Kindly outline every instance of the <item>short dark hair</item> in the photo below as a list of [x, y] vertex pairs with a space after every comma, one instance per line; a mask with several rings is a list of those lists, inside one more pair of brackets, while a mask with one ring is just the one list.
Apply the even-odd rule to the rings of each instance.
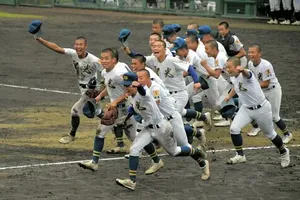
[[192, 41], [190, 42], [195, 42], [199, 43], [197, 35], [193, 34], [188, 34], [186, 38], [188, 38]]
[[219, 26], [223, 25], [227, 30], [229, 27], [229, 23], [225, 21], [224, 21], [220, 23]]
[[164, 23], [162, 19], [154, 19], [152, 23], [153, 24], [159, 24], [162, 28], [164, 25]]
[[142, 69], [139, 71], [137, 72], [145, 72], [150, 79], [150, 72], [146, 69]]
[[218, 49], [218, 45], [217, 41], [213, 40], [211, 40], [206, 43], [206, 45], [207, 43], [210, 47], [215, 48], [218, 50], [220, 49]]
[[154, 42], [161, 42], [163, 45], [165, 49], [166, 47], [166, 42], [162, 40], [158, 40]]
[[241, 63], [241, 62], [239, 58], [235, 57], [229, 57], [227, 60], [227, 62], [232, 62], [232, 64], [236, 67], [242, 64]]
[[117, 50], [118, 49], [112, 48], [107, 48], [103, 49], [101, 53], [108, 53], [106, 52], [110, 53], [112, 58], [116, 58], [117, 62], [119, 59], [119, 54]]
[[85, 44], [87, 44], [87, 39], [83, 36], [79, 36], [74, 40], [84, 40]]
[[132, 59], [136, 59], [140, 61], [142, 63], [146, 63], [146, 57], [144, 55], [140, 54], [137, 54], [133, 56]]
[[258, 44], [253, 44], [248, 48], [256, 48], [258, 51], [259, 52], [263, 51], [262, 50], [261, 46]]
[[158, 36], [159, 40], [163, 39], [162, 38], [162, 36], [158, 33], [157, 33], [154, 32], [149, 35], [152, 36], [153, 35]]

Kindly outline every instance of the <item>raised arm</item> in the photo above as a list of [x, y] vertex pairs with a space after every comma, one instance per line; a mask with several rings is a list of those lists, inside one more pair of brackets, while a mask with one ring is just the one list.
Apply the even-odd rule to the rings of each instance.
[[46, 40], [40, 37], [36, 38], [37, 41], [46, 47], [56, 52], [61, 54], [65, 54], [65, 50], [61, 47], [54, 43]]

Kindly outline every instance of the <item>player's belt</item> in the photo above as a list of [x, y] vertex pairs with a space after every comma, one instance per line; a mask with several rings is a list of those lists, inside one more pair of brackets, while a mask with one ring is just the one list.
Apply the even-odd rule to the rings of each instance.
[[264, 91], [267, 91], [272, 89], [276, 87], [274, 84], [273, 86], [272, 86], [269, 88], [264, 89]]
[[169, 122], [171, 119], [174, 119], [171, 115], [166, 118]]
[[148, 128], [152, 129], [156, 128], [160, 128], [160, 126], [156, 124], [152, 124], [148, 125]]
[[264, 99], [263, 103], [256, 106], [250, 107], [246, 107], [251, 110], [256, 110], [262, 107], [267, 101], [265, 100]]
[[180, 92], [184, 90], [179, 90], [181, 91], [171, 91], [168, 93], [172, 94], [175, 94]]
[[88, 87], [88, 85], [86, 84], [80, 84], [79, 82], [79, 86], [85, 89], [89, 88]]

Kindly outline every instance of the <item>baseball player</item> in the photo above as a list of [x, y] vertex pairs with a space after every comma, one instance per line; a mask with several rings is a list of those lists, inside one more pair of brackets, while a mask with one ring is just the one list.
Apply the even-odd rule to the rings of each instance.
[[[66, 144], [70, 142], [75, 140], [75, 135], [80, 123], [80, 119], [79, 115], [82, 111], [84, 105], [90, 98], [85, 94], [88, 89], [88, 84], [90, 80], [94, 78], [97, 79], [97, 72], [102, 71], [102, 67], [98, 62], [99, 58], [88, 52], [87, 51], [87, 38], [80, 36], [75, 39], [74, 45], [74, 49], [67, 48], [63, 48], [52, 42], [46, 40], [40, 37], [35, 38], [39, 43], [52, 50], [58, 53], [67, 55], [71, 58], [76, 74], [77, 74], [78, 84], [82, 96], [73, 106], [71, 110], [71, 122], [72, 128], [69, 134], [58, 141], [61, 143]], [[96, 115], [100, 115], [100, 111], [98, 108], [98, 112]]]
[[[197, 91], [196, 95], [193, 89], [193, 82], [188, 84], [186, 88], [187, 92], [188, 92], [189, 98], [191, 98], [194, 105], [195, 110], [201, 113], [203, 108], [202, 99], [202, 95], [206, 95], [209, 101], [212, 105], [215, 105], [218, 97], [217, 86], [216, 80], [213, 78], [209, 77], [209, 75], [207, 71], [201, 66], [200, 62], [200, 58], [194, 50], [188, 49], [187, 45], [184, 39], [180, 38], [179, 38], [174, 41], [174, 46], [172, 50], [176, 51], [177, 56], [180, 60], [188, 62], [188, 63], [194, 67], [197, 73], [197, 75], [202, 77], [208, 84], [210, 89]], [[197, 123], [194, 125], [197, 127]]]
[[160, 34], [161, 36], [163, 35], [162, 28], [164, 27], [164, 23], [162, 19], [155, 19], [154, 21], [153, 19], [152, 26], [152, 32], [155, 33]]
[[238, 38], [234, 33], [230, 32], [229, 25], [227, 22], [221, 22], [218, 27], [218, 33], [216, 39], [219, 42], [223, 45], [226, 50], [228, 56], [231, 57], [235, 56], [236, 57], [240, 58], [241, 62], [241, 65], [245, 67], [247, 64], [246, 52], [244, 49], [243, 45]]
[[195, 93], [200, 89], [201, 85], [199, 82], [199, 78], [193, 66], [191, 66], [188, 62], [182, 61], [175, 57], [166, 56], [165, 52], [166, 46], [164, 41], [160, 40], [155, 42], [153, 50], [154, 50], [154, 56], [150, 57], [147, 57], [147, 61], [146, 64], [153, 62], [157, 63], [156, 70], [159, 76], [163, 81], [166, 87], [169, 91], [171, 95], [175, 100], [176, 106], [179, 112], [183, 117], [197, 119], [205, 122], [207, 126], [206, 128], [209, 130], [211, 129], [211, 120], [210, 113], [203, 114], [191, 109], [184, 109], [184, 108], [188, 101], [188, 94], [186, 90], [185, 82], [183, 76], [183, 72], [188, 72], [192, 77], [194, 82], [193, 86]]
[[[159, 84], [160, 85], [155, 87], [163, 91], [159, 92], [161, 91], [155, 92], [150, 93], [157, 96], [154, 96], [155, 100], [159, 99], [161, 101], [162, 97], [166, 97], [162, 99], [164, 100], [167, 99], [167, 103], [162, 103], [168, 107], [162, 109], [166, 111], [159, 110], [164, 114], [165, 118], [169, 119], [173, 127], [173, 129], [175, 133], [174, 134], [179, 144], [186, 145], [186, 143], [180, 141], [185, 141], [185, 139], [181, 139], [184, 130], [188, 138], [188, 140], [192, 138], [194, 136], [199, 139], [199, 140], [205, 144], [205, 129], [202, 129], [196, 130], [193, 128], [188, 124], [184, 124], [184, 128], [183, 130], [182, 127], [176, 127], [178, 126], [182, 126], [179, 124], [183, 124], [182, 119], [175, 120], [175, 116], [180, 115], [176, 108], [176, 112], [174, 111], [175, 107], [175, 100], [169, 96], [169, 92], [160, 78], [153, 70], [147, 67], [145, 67], [146, 58], [142, 55], [140, 54], [136, 54], [132, 59], [132, 68], [133, 72], [137, 73], [137, 72], [145, 69], [149, 72], [150, 76], [151, 84], [152, 82], [154, 86], [155, 85]], [[140, 82], [145, 85], [146, 85], [152, 90], [149, 85], [145, 82]], [[159, 95], [158, 94], [162, 93], [163, 96]], [[161, 104], [160, 103], [159, 108], [163, 105]], [[146, 76], [146, 80], [149, 81], [149, 80], [147, 78]], [[173, 126], [173, 123], [175, 123], [175, 126]], [[189, 144], [192, 141], [188, 141]], [[172, 113], [175, 112], [175, 114]], [[178, 137], [176, 136], [179, 135]]]
[[279, 23], [282, 25], [290, 25], [291, 23], [291, 18], [293, 14], [292, 5], [292, 0], [282, 0], [283, 9], [285, 20]]
[[270, 10], [270, 17], [271, 17], [270, 21], [266, 22], [269, 24], [278, 24], [278, 20], [280, 12], [280, 4], [281, 0], [269, 0]]
[[296, 25], [300, 26], [300, 0], [293, 0], [293, 3], [295, 12], [294, 16], [295, 14], [296, 21], [292, 23], [292, 25]]
[[246, 162], [246, 158], [244, 154], [242, 146], [243, 142], [241, 133], [241, 129], [254, 120], [258, 123], [258, 125], [267, 138], [271, 140], [273, 144], [277, 147], [279, 151], [281, 156], [280, 158], [282, 167], [288, 167], [290, 162], [290, 158], [289, 149], [285, 147], [281, 138], [275, 131], [273, 126], [272, 119], [272, 112], [271, 105], [265, 96], [258, 81], [254, 76], [252, 72], [246, 69], [240, 65], [240, 59], [233, 57], [229, 58], [226, 64], [226, 70], [231, 77], [230, 78], [233, 85], [233, 88], [228, 95], [223, 101], [227, 101], [232, 98], [237, 93], [241, 102], [241, 106], [234, 119], [230, 127], [230, 131], [232, 142], [235, 147], [236, 151], [236, 156], [231, 158], [227, 162], [227, 164], [233, 164]]
[[[280, 111], [281, 102], [282, 94], [281, 86], [276, 77], [272, 64], [268, 61], [262, 58], [261, 57], [262, 53], [260, 45], [256, 44], [251, 46], [250, 45], [248, 52], [248, 56], [250, 60], [248, 64], [248, 68], [253, 72], [253, 74], [258, 81], [265, 95], [266, 99], [270, 102], [272, 109], [272, 118], [274, 122], [282, 132], [284, 134], [283, 139], [283, 143], [288, 143], [292, 139], [292, 135], [288, 129], [285, 123], [279, 115]], [[255, 129], [248, 133], [249, 136], [256, 136], [260, 129], [259, 127], [253, 128]]]
[[[97, 170], [98, 166], [99, 157], [104, 145], [104, 139], [107, 133], [113, 129], [116, 134], [117, 139], [119, 134], [123, 134], [123, 128], [121, 125], [127, 113], [126, 101], [117, 99], [124, 93], [124, 89], [120, 82], [122, 81], [121, 76], [130, 70], [126, 64], [118, 61], [118, 52], [114, 49], [108, 48], [103, 50], [101, 54], [100, 61], [104, 69], [102, 72], [106, 88], [94, 99], [99, 102], [103, 96], [108, 95], [112, 104], [116, 104], [118, 111], [118, 118], [116, 121], [115, 125], [110, 126], [100, 125], [98, 126], [96, 135], [94, 140], [94, 144], [93, 159], [89, 161], [85, 162], [79, 163], [80, 166], [91, 170]], [[128, 124], [132, 124], [132, 127], [129, 132], [130, 134], [127, 135], [130, 140], [133, 140], [135, 136], [135, 125], [134, 120], [130, 119]], [[113, 151], [118, 152], [125, 151], [124, 143], [122, 143], [117, 145], [119, 146]]]
[[[201, 63], [205, 69], [206, 69], [210, 76], [211, 76], [217, 79], [217, 84], [219, 95], [216, 105], [217, 108], [220, 109], [220, 106], [224, 98], [228, 93], [231, 88], [231, 82], [230, 77], [225, 68], [225, 65], [228, 58], [224, 53], [219, 51], [217, 42], [214, 40], [210, 40], [212, 41], [208, 41], [205, 45], [205, 50], [208, 56], [214, 58], [215, 63], [214, 64], [214, 68], [208, 65], [207, 61], [205, 59], [201, 61]], [[215, 126], [219, 126], [223, 127], [230, 126], [230, 119], [223, 119], [223, 120], [215, 124]]]
[[[162, 115], [154, 99], [147, 88], [142, 86], [137, 80], [139, 79], [137, 78], [148, 72], [146, 70], [142, 70], [136, 74], [134, 73], [127, 73], [123, 76], [124, 80], [122, 83], [126, 88], [127, 92], [132, 98], [132, 109], [143, 117], [143, 128], [136, 137], [130, 149], [129, 166], [129, 179], [116, 179], [117, 184], [131, 190], [135, 190], [136, 184], [136, 175], [138, 167], [139, 153], [143, 148], [146, 145], [153, 140], [153, 138], [157, 139], [163, 146], [168, 153], [173, 156], [190, 156], [197, 161], [199, 165], [204, 166], [203, 171], [207, 171], [205, 175], [209, 177], [208, 161], [205, 158], [205, 152], [200, 148], [193, 148], [189, 145], [190, 146], [177, 146], [176, 141], [171, 134], [171, 128], [168, 122], [164, 120]], [[147, 75], [149, 78], [149, 73]]]

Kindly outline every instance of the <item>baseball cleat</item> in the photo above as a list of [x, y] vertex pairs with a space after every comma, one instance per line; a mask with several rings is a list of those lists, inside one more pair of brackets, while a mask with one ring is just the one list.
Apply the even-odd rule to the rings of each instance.
[[63, 144], [67, 144], [75, 140], [75, 137], [70, 135], [68, 135], [63, 137], [58, 141]]
[[287, 134], [289, 135], [284, 135], [282, 138], [284, 144], [285, 144], [289, 143], [292, 139], [293, 138], [292, 133]]
[[93, 161], [94, 160], [88, 160], [90, 161], [85, 161], [78, 163], [79, 166], [84, 169], [88, 169], [92, 171], [96, 171], [98, 168], [98, 164]]
[[113, 149], [111, 149], [106, 151], [107, 154], [123, 154], [127, 153], [127, 151], [125, 147], [117, 147]]
[[289, 166], [290, 162], [290, 152], [288, 148], [284, 148], [286, 149], [286, 152], [280, 156], [281, 164], [282, 167], [284, 168]]
[[214, 124], [214, 126], [219, 127], [227, 127], [231, 125], [231, 121], [229, 119], [227, 120], [223, 119], [225, 120], [223, 120], [219, 122]]
[[246, 134], [249, 136], [253, 136], [253, 137], [257, 135], [261, 130], [260, 128], [252, 128], [252, 130]]
[[206, 122], [205, 123], [207, 132], [208, 131], [210, 131], [212, 127], [212, 121], [210, 112], [206, 112], [205, 114], [206, 118]]
[[135, 191], [136, 183], [136, 182], [131, 181], [133, 180], [127, 179], [116, 179], [116, 183], [119, 185], [124, 187], [133, 191], [134, 189]]
[[300, 21], [296, 21], [291, 24], [293, 25], [298, 25], [299, 26], [300, 25]]
[[274, 24], [274, 20], [272, 18], [271, 20], [266, 23], [270, 24]]
[[212, 119], [215, 121], [219, 121], [223, 119], [223, 118], [220, 114], [216, 116]]
[[241, 155], [236, 154], [236, 156], [232, 158], [228, 159], [226, 163], [229, 164], [243, 163], [246, 162], [246, 158], [245, 155], [241, 156]]
[[209, 163], [206, 159], [205, 162], [205, 166], [201, 169], [202, 171], [201, 179], [204, 180], [208, 180], [210, 178], [210, 174]]
[[147, 175], [150, 175], [155, 173], [160, 169], [164, 167], [164, 163], [161, 158], [160, 161], [158, 163], [154, 163], [152, 160], [153, 164], [150, 168], [145, 171], [146, 176]]

